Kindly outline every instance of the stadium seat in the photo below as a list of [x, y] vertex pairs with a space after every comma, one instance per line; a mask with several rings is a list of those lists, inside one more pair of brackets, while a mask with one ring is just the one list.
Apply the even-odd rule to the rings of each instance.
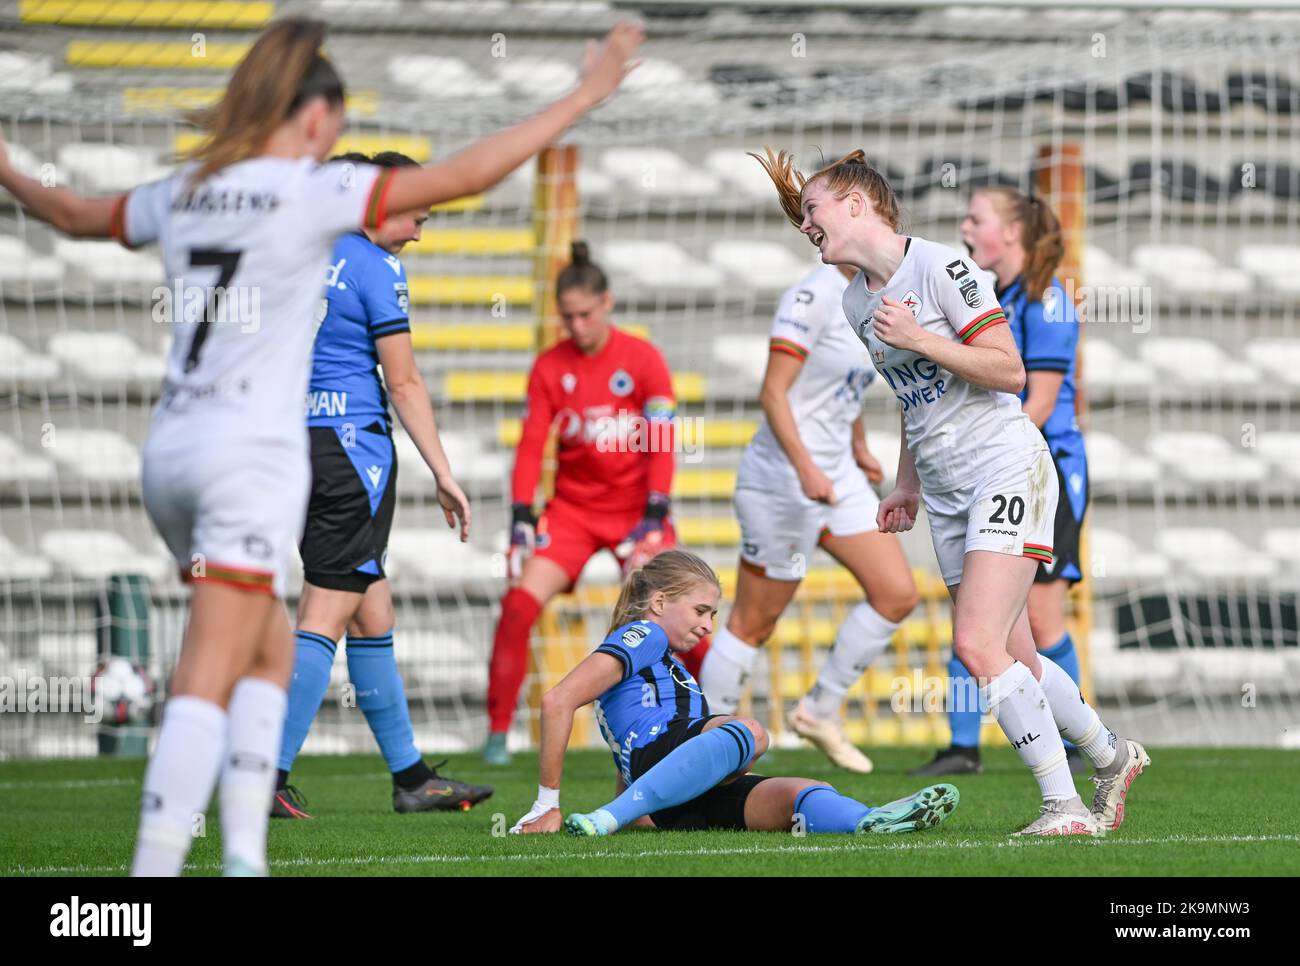
[[1236, 261], [1241, 269], [1250, 273], [1269, 290], [1291, 294], [1300, 294], [1300, 246], [1284, 245], [1245, 245], [1237, 250]]
[[688, 546], [706, 546], [729, 547], [737, 545], [740, 539], [739, 525], [735, 519], [729, 516], [715, 517], [679, 517], [675, 519], [675, 528], [682, 543]]
[[1148, 447], [1152, 455], [1176, 474], [1189, 481], [1204, 484], [1239, 484], [1260, 482], [1266, 478], [1269, 471], [1264, 463], [1216, 434], [1200, 431], [1157, 432], [1149, 440]]
[[[440, 439], [456, 480], [463, 483], [478, 482], [501, 482], [507, 478], [510, 466], [507, 456], [500, 453], [484, 452], [481, 441], [474, 434], [458, 432], [440, 432]], [[435, 482], [416, 446], [407, 433], [395, 427], [393, 435], [399, 466], [399, 485], [410, 483], [416, 488], [433, 491]]]
[[502, 302], [517, 305], [531, 305], [535, 296], [536, 284], [531, 276], [471, 275], [409, 275], [408, 279], [411, 304], [468, 305], [481, 305], [494, 306]]
[[249, 50], [251, 43], [206, 42], [201, 48], [189, 41], [155, 41], [75, 40], [68, 43], [65, 53], [66, 62], [71, 67], [126, 70], [202, 70], [223, 71], [232, 70]]
[[[758, 426], [757, 422], [742, 420], [722, 420], [710, 418], [703, 421], [698, 431], [701, 437], [698, 442], [707, 449], [737, 449], [747, 446]], [[517, 419], [505, 419], [498, 422], [497, 440], [500, 445], [511, 448], [517, 446], [521, 433], [521, 422]]]
[[141, 553], [134, 548], [120, 535], [110, 531], [74, 529], [55, 529], [42, 534], [39, 542], [40, 550], [56, 567], [82, 579], [102, 580], [114, 574], [132, 573], [141, 574], [152, 579], [162, 579], [173, 569], [171, 561], [161, 556]]
[[1132, 484], [1153, 483], [1157, 478], [1160, 472], [1156, 461], [1129, 450], [1117, 437], [1105, 432], [1090, 430], [1085, 439], [1089, 479], [1092, 484]]
[[1300, 337], [1289, 339], [1265, 339], [1255, 340], [1247, 344], [1245, 351], [1246, 358], [1252, 363], [1264, 370], [1272, 377], [1290, 386], [1300, 386]]
[[1255, 289], [1255, 283], [1246, 272], [1220, 264], [1209, 252], [1192, 245], [1145, 244], [1137, 246], [1133, 252], [1133, 263], [1139, 269], [1165, 285], [1171, 294], [1244, 294]]
[[1169, 560], [1163, 554], [1142, 551], [1126, 533], [1102, 527], [1090, 526], [1088, 532], [1090, 573], [1095, 579], [1124, 581], [1161, 578], [1167, 575], [1171, 569]]
[[65, 72], [53, 72], [51, 58], [47, 56], [23, 54], [15, 51], [2, 51], [0, 55], [0, 90], [21, 92], [39, 95], [66, 95], [71, 93], [73, 88], [73, 77]]
[[1224, 108], [1223, 96], [1217, 91], [1199, 88], [1193, 80], [1187, 76], [1169, 71], [1147, 72], [1132, 74], [1124, 81], [1123, 104], [1127, 105], [1146, 102], [1159, 101], [1165, 110], [1177, 113], [1220, 113]]
[[679, 467], [674, 476], [672, 494], [675, 499], [724, 500], [730, 501], [735, 491], [736, 479], [736, 471], [727, 469], [701, 469], [689, 467]]
[[1152, 368], [1124, 353], [1112, 343], [1091, 335], [1082, 344], [1084, 380], [1089, 388], [1114, 390], [1127, 388], [1148, 387], [1154, 376]]
[[494, 565], [492, 556], [471, 544], [461, 544], [457, 532], [443, 526], [437, 529], [413, 529], [405, 527], [397, 527], [391, 535], [388, 550], [388, 559], [385, 568], [395, 581], [416, 583], [431, 582], [461, 583], [466, 581], [499, 579], [504, 577], [504, 569]]
[[1147, 335], [1141, 341], [1138, 354], [1171, 381], [1205, 387], [1236, 387], [1256, 383], [1260, 377], [1258, 370], [1250, 364], [1228, 356], [1219, 345], [1206, 339], [1177, 337], [1161, 337]]
[[645, 240], [616, 240], [606, 243], [598, 258], [611, 274], [628, 277], [637, 284], [656, 289], [703, 291], [714, 291], [725, 283], [725, 277], [719, 269], [693, 256], [674, 242]]
[[728, 184], [740, 194], [752, 200], [776, 204], [777, 196], [773, 182], [757, 161], [738, 149], [725, 149], [711, 151], [705, 158], [705, 168], [723, 183]]
[[163, 286], [166, 280], [161, 262], [156, 253], [128, 250], [115, 241], [92, 241], [57, 238], [54, 243], [54, 252], [69, 268], [73, 269], [95, 284], [110, 286], [128, 284]]
[[1270, 114], [1294, 115], [1300, 113], [1300, 87], [1285, 76], [1259, 71], [1235, 71], [1228, 74], [1226, 80], [1227, 99], [1230, 104], [1250, 104]]
[[54, 467], [46, 457], [26, 452], [17, 441], [6, 435], [0, 434], [0, 484], [24, 483], [51, 479]]
[[497, 70], [497, 77], [508, 86], [514, 95], [528, 99], [538, 99], [549, 101], [557, 98], [576, 86], [580, 80], [578, 68], [570, 61], [525, 55], [507, 58]]
[[41, 167], [46, 160], [20, 144], [7, 143], [6, 147], [11, 167], [25, 176], [40, 179], [41, 175]]
[[1293, 481], [1300, 481], [1300, 432], [1289, 432], [1264, 429], [1258, 433], [1256, 445], [1261, 456], [1280, 470]]
[[74, 175], [90, 192], [105, 193], [121, 191], [164, 177], [170, 169], [157, 161], [153, 150], [110, 144], [86, 143], [73, 143], [60, 148], [57, 156], [60, 167]]
[[447, 256], [531, 256], [537, 249], [533, 230], [529, 228], [477, 228], [457, 229], [445, 228], [429, 229], [427, 225], [420, 240], [407, 244], [402, 253], [403, 257], [414, 253]]
[[621, 187], [637, 196], [694, 198], [711, 197], [718, 193], [721, 186], [719, 180], [712, 174], [688, 163], [679, 155], [667, 149], [646, 147], [618, 147], [603, 151], [599, 160], [599, 169], [618, 182]]
[[588, 561], [580, 575], [579, 583], [595, 586], [607, 586], [616, 591], [622, 578], [621, 566], [612, 553], [595, 553]]
[[50, 562], [41, 556], [23, 552], [0, 533], [0, 580], [43, 580], [48, 578], [52, 572], [53, 568]]
[[1103, 249], [1095, 246], [1086, 246], [1083, 259], [1084, 281], [1087, 285], [1095, 287], [1134, 289], [1143, 288], [1147, 283], [1146, 276], [1120, 262]]
[[1160, 550], [1187, 570], [1200, 576], [1213, 579], [1254, 578], [1265, 578], [1273, 576], [1279, 568], [1276, 560], [1242, 544], [1235, 535], [1227, 530], [1213, 527], [1167, 527], [1157, 531], [1156, 544]]
[[21, 20], [26, 23], [55, 24], [66, 26], [208, 28], [219, 28], [235, 30], [256, 30], [268, 24], [274, 14], [275, 4], [271, 2], [241, 2], [237, 0], [208, 0], [199, 3], [192, 0], [114, 3], [79, 0], [20, 0], [18, 7]]
[[[1247, 191], [1261, 191], [1288, 202], [1300, 201], [1300, 167], [1285, 162], [1261, 161], [1256, 158], [1244, 158], [1233, 163], [1229, 172], [1229, 185], [1234, 194], [1240, 194]], [[1251, 172], [1254, 187], [1248, 188], [1242, 183], [1245, 170]]]
[[57, 428], [50, 439], [49, 453], [60, 467], [89, 482], [118, 483], [135, 483], [140, 476], [141, 456], [134, 446], [118, 432], [101, 429], [61, 429]]
[[537, 347], [537, 327], [532, 324], [485, 324], [446, 325], [439, 323], [411, 323], [411, 335], [413, 348], [423, 351], [504, 352], [531, 352]]
[[717, 336], [713, 338], [712, 353], [714, 361], [739, 373], [756, 388], [760, 386], [765, 375], [769, 354], [769, 337], [761, 334], [737, 333]]
[[0, 281], [6, 288], [15, 287], [20, 288], [35, 283], [51, 284], [56, 285], [65, 278], [65, 264], [59, 257], [38, 255], [16, 236], [0, 236]]
[[1164, 160], [1154, 167], [1150, 160], [1136, 160], [1130, 167], [1127, 195], [1158, 191], [1165, 196], [1177, 201], [1192, 202], [1196, 201], [1217, 202], [1227, 195], [1224, 184], [1216, 178], [1199, 170], [1192, 163]]
[[[179, 87], [169, 86], [128, 87], [121, 91], [121, 105], [123, 113], [142, 116], [175, 115], [211, 106], [225, 91], [225, 85]], [[379, 94], [374, 90], [359, 90], [347, 89], [345, 106], [348, 114], [354, 117], [371, 118], [377, 114]]]
[[49, 344], [50, 354], [75, 373], [94, 380], [159, 381], [164, 374], [166, 366], [162, 357], [146, 353], [126, 336], [116, 332], [85, 332], [76, 331], [60, 333], [52, 337]]
[[[443, 375], [443, 394], [447, 400], [454, 402], [498, 402], [509, 403], [522, 402], [526, 391], [527, 373], [502, 371], [451, 371]], [[689, 372], [672, 374], [677, 404], [702, 402], [705, 398], [705, 382], [702, 374]]]
[[708, 252], [709, 261], [730, 274], [738, 282], [755, 291], [766, 294], [779, 293], [798, 281], [816, 265], [810, 258], [800, 260], [786, 245], [769, 241], [757, 241], [739, 238], [728, 238], [709, 243]]
[[1293, 570], [1300, 571], [1300, 528], [1294, 527], [1284, 527], [1280, 528], [1269, 528], [1264, 531], [1262, 541], [1265, 551], [1278, 559]]
[[692, 80], [678, 63], [668, 60], [648, 57], [643, 59], [637, 69], [628, 74], [623, 82], [620, 93], [633, 98], [639, 98], [661, 105], [666, 103], [687, 109], [713, 105], [719, 102], [721, 96], [712, 85]]
[[395, 83], [433, 99], [456, 99], [498, 98], [506, 96], [506, 85], [503, 81], [484, 77], [475, 72], [465, 61], [458, 58], [420, 54], [416, 55], [400, 55], [390, 58], [387, 67], [388, 76]]

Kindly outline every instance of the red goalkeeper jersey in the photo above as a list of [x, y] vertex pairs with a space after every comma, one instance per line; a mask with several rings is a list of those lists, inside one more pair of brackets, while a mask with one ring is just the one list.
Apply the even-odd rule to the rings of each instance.
[[532, 504], [540, 475], [543, 451], [550, 426], [555, 425], [558, 436], [558, 467], [554, 497], [599, 512], [621, 512], [644, 508], [650, 490], [669, 493], [674, 469], [674, 426], [675, 404], [670, 374], [662, 354], [654, 345], [611, 326], [605, 346], [596, 355], [586, 356], [567, 338], [537, 357], [530, 375], [522, 432], [512, 478], [512, 502]]

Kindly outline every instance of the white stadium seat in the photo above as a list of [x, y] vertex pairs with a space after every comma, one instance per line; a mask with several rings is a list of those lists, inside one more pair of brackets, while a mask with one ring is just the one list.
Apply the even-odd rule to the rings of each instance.
[[634, 194], [649, 197], [710, 197], [720, 192], [721, 184], [715, 176], [690, 165], [679, 155], [667, 149], [638, 147], [609, 148], [600, 155], [599, 168]]
[[732, 275], [737, 281], [761, 293], [779, 293], [798, 281], [814, 267], [811, 257], [801, 261], [784, 245], [774, 242], [731, 238], [713, 242], [708, 247], [709, 260], [715, 265]]
[[51, 58], [47, 56], [32, 56], [10, 51], [0, 52], [0, 90], [46, 95], [65, 95], [71, 93], [73, 86], [72, 74], [53, 71]]
[[404, 55], [391, 58], [388, 63], [388, 76], [396, 83], [436, 99], [502, 98], [506, 92], [506, 85], [500, 80], [484, 78], [471, 69], [466, 62], [458, 58], [423, 55]]
[[769, 340], [766, 335], [743, 333], [734, 333], [714, 337], [712, 345], [712, 357], [715, 362], [739, 373], [756, 388], [761, 385], [766, 369], [769, 356]]
[[621, 580], [621, 566], [612, 553], [601, 552], [593, 555], [586, 563], [578, 581], [584, 586], [603, 585], [618, 585]]
[[141, 466], [141, 455], [126, 438], [114, 431], [97, 429], [55, 429], [49, 450], [58, 465], [89, 481], [112, 483], [131, 483], [139, 478]]
[[1300, 292], [1300, 246], [1282, 245], [1246, 245], [1238, 249], [1236, 259], [1239, 267], [1255, 276], [1265, 287], [1275, 291], [1294, 294]]
[[457, 532], [443, 526], [438, 529], [422, 529], [396, 528], [390, 537], [386, 570], [397, 581], [428, 582], [436, 581], [460, 583], [469, 580], [489, 580], [504, 577], [504, 571], [493, 564], [493, 556], [469, 544], [461, 544]]
[[508, 57], [497, 71], [498, 78], [510, 87], [512, 93], [525, 98], [551, 100], [557, 98], [576, 86], [579, 80], [579, 71], [575, 64], [557, 59], [526, 56]]
[[19, 285], [35, 282], [58, 283], [65, 276], [65, 265], [59, 257], [38, 255], [20, 239], [12, 236], [0, 236], [0, 283], [6, 286]]
[[1236, 387], [1257, 382], [1261, 375], [1254, 366], [1228, 356], [1216, 343], [1201, 338], [1144, 336], [1139, 347], [1141, 357], [1169, 378], [1185, 384], [1206, 387]]
[[1282, 561], [1294, 570], [1300, 570], [1300, 528], [1296, 527], [1269, 528], [1263, 532], [1263, 546], [1266, 552]]
[[1112, 390], [1121, 388], [1149, 386], [1155, 374], [1151, 367], [1123, 353], [1112, 343], [1091, 336], [1083, 341], [1083, 374], [1086, 385], [1091, 388]]
[[1103, 249], [1093, 246], [1086, 246], [1084, 254], [1084, 280], [1087, 285], [1094, 287], [1123, 288], [1131, 289], [1144, 287], [1147, 283], [1146, 276], [1120, 262]]
[[1088, 530], [1089, 548], [1089, 562], [1093, 576], [1099, 579], [1130, 580], [1153, 579], [1164, 577], [1170, 572], [1170, 561], [1160, 554], [1141, 550], [1128, 535], [1122, 532], [1095, 526]]
[[72, 529], [47, 531], [40, 539], [40, 551], [58, 567], [79, 578], [101, 580], [113, 574], [124, 573], [138, 573], [153, 579], [162, 579], [173, 566], [173, 562], [161, 556], [144, 554], [137, 551], [119, 534], [107, 531]]
[[[508, 476], [510, 466], [507, 455], [503, 453], [485, 452], [481, 440], [472, 433], [442, 432], [439, 438], [457, 481], [500, 482]], [[435, 482], [413, 440], [402, 430], [395, 428], [393, 436], [399, 467], [399, 485], [411, 484], [415, 487], [432, 491]], [[433, 507], [433, 512], [440, 518], [440, 511]]]
[[123, 334], [115, 332], [84, 332], [74, 331], [61, 333], [51, 338], [49, 345], [50, 353], [67, 367], [85, 377], [97, 380], [154, 381], [161, 380], [166, 368], [162, 356], [147, 353]]
[[598, 259], [610, 272], [628, 276], [638, 284], [654, 288], [702, 291], [716, 289], [725, 284], [725, 277], [719, 269], [691, 255], [677, 244], [665, 241], [617, 240], [606, 244]]
[[729, 184], [742, 195], [757, 201], [777, 203], [777, 196], [773, 182], [758, 162], [739, 149], [714, 150], [706, 156], [705, 167], [723, 182]]
[[57, 361], [49, 357], [30, 352], [24, 344], [15, 337], [6, 333], [0, 333], [0, 384], [15, 382], [28, 383], [36, 383], [54, 378], [59, 373], [59, 365]]
[[657, 105], [670, 104], [680, 108], [688, 108], [715, 105], [721, 97], [713, 86], [690, 79], [683, 68], [675, 62], [653, 58], [644, 58], [638, 67], [629, 74], [623, 82], [620, 93], [632, 97], [642, 98]]
[[1235, 535], [1226, 530], [1213, 527], [1166, 527], [1157, 533], [1156, 542], [1159, 549], [1191, 572], [1211, 579], [1252, 578], [1264, 578], [1272, 576], [1278, 569], [1277, 561], [1241, 543]]
[[1162, 283], [1173, 293], [1222, 294], [1244, 294], [1257, 287], [1255, 282], [1245, 271], [1220, 264], [1209, 252], [1195, 246], [1181, 245], [1148, 244], [1136, 246], [1133, 253], [1134, 266]]
[[1293, 480], [1300, 480], [1300, 432], [1285, 432], [1266, 429], [1259, 432], [1256, 441], [1256, 448], [1263, 458], [1282, 471]]
[[11, 166], [20, 173], [30, 178], [40, 179], [42, 166], [48, 159], [39, 158], [34, 152], [19, 144], [7, 144], [7, 150]]
[[14, 580], [27, 579], [42, 580], [49, 577], [53, 569], [51, 563], [40, 556], [24, 552], [0, 534], [0, 580]]
[[71, 267], [88, 277], [91, 282], [106, 285], [133, 283], [162, 287], [165, 282], [165, 272], [157, 254], [128, 250], [115, 241], [88, 241], [59, 238], [54, 243], [55, 254]]
[[1269, 475], [1268, 465], [1239, 447], [1235, 447], [1222, 437], [1215, 434], [1201, 431], [1172, 431], [1156, 433], [1149, 439], [1148, 447], [1152, 455], [1180, 476], [1189, 481], [1206, 484], [1237, 484], [1259, 482]]
[[1159, 474], [1159, 467], [1154, 460], [1133, 452], [1116, 437], [1109, 433], [1093, 430], [1087, 433], [1085, 440], [1089, 477], [1091, 482], [1097, 484], [1130, 484], [1154, 482]]
[[1255, 340], [1247, 344], [1245, 351], [1246, 358], [1252, 363], [1289, 386], [1300, 386], [1300, 338], [1294, 339], [1263, 339]]
[[59, 167], [75, 176], [88, 189], [95, 192], [123, 191], [159, 179], [169, 173], [171, 168], [158, 162], [154, 150], [119, 145], [92, 143], [75, 143], [62, 146], [57, 155]]
[[46, 457], [26, 452], [20, 444], [9, 436], [0, 434], [0, 483], [28, 482], [50, 479], [53, 475], [53, 465]]

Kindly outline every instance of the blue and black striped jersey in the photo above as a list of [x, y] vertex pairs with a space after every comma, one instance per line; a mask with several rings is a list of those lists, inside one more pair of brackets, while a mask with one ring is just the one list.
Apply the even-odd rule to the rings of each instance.
[[[1064, 378], [1053, 410], [1043, 427], [1044, 436], [1050, 441], [1080, 433], [1075, 418], [1075, 388], [1076, 354], [1079, 335], [1079, 324], [1073, 303], [1059, 280], [1053, 278], [1040, 301], [1030, 301], [1021, 275], [997, 296], [1006, 315], [1027, 373], [1037, 371], [1061, 372]], [[1020, 394], [1022, 404], [1027, 396], [1028, 384]]]
[[614, 630], [595, 651], [617, 659], [622, 667], [622, 681], [601, 695], [595, 702], [595, 713], [602, 733], [624, 778], [629, 778], [631, 752], [656, 740], [676, 718], [692, 720], [709, 715], [706, 699], [700, 686], [682, 664], [673, 657], [664, 629], [652, 622], [641, 620], [626, 624]]

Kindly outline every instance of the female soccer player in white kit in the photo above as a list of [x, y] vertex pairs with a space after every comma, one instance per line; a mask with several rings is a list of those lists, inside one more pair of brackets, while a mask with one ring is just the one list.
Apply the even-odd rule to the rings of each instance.
[[[877, 520], [883, 533], [910, 530], [924, 498], [941, 573], [952, 597], [954, 650], [981, 682], [981, 699], [1039, 783], [1044, 803], [1039, 817], [1018, 835], [1102, 834], [1121, 823], [1128, 786], [1150, 761], [1141, 745], [1109, 732], [1062, 669], [1036, 652], [1024, 608], [1038, 562], [1050, 559], [1057, 490], [1050, 452], [1016, 398], [1025, 381], [1024, 367], [990, 284], [971, 262], [949, 247], [902, 235], [898, 203], [887, 180], [855, 152], [805, 178], [784, 154], [774, 158], [769, 151], [762, 163], [777, 187], [784, 212], [818, 248], [826, 264], [853, 264], [860, 270], [844, 294], [844, 310], [882, 377], [901, 401], [903, 437], [895, 490], [881, 502]], [[1092, 810], [1079, 799], [1067, 765], [1062, 735], [1075, 743], [1099, 771]]]
[[[483, 191], [497, 183], [617, 88], [642, 37], [640, 26], [616, 25], [599, 53], [590, 50], [580, 85], [539, 114], [429, 168], [381, 169], [366, 165], [324, 164], [344, 125], [344, 84], [320, 51], [325, 27], [318, 22], [290, 17], [268, 27], [236, 69], [221, 101], [202, 118], [208, 137], [176, 174], [116, 198], [88, 199], [16, 174], [0, 146], [0, 181], [28, 211], [71, 236], [115, 238], [131, 247], [158, 241], [169, 281], [208, 292], [207, 304], [177, 316], [165, 382], [144, 449], [143, 492], [145, 507], [194, 589], [190, 617], [153, 756], [145, 776], [139, 837], [132, 870], [135, 875], [178, 875], [190, 846], [192, 825], [205, 811], [220, 771], [223, 844], [227, 874], [264, 874], [266, 829], [295, 642], [282, 600], [288, 563], [304, 521], [310, 477], [308, 436], [303, 416], [316, 309], [335, 237], [349, 230], [378, 227], [388, 210], [405, 211]], [[244, 304], [261, 307], [247, 318], [232, 318]], [[236, 298], [242, 288], [258, 298]]]
[[867, 481], [878, 482], [884, 474], [868, 450], [862, 424], [862, 396], [875, 375], [871, 359], [843, 315], [842, 296], [856, 268], [822, 265], [781, 295], [772, 328], [767, 367], [759, 399], [766, 417], [740, 460], [734, 502], [743, 537], [735, 601], [725, 627], [714, 636], [699, 678], [713, 710], [734, 714], [759, 646], [770, 636], [797, 589], [818, 544], [854, 574], [867, 598], [848, 612], [813, 688], [787, 716], [791, 729], [820, 748], [832, 762], [853, 772], [870, 773], [873, 762], [844, 736], [838, 720], [845, 693], [875, 658], [885, 651], [894, 632], [919, 599], [907, 560], [896, 535], [878, 532], [875, 519], [879, 500]]

